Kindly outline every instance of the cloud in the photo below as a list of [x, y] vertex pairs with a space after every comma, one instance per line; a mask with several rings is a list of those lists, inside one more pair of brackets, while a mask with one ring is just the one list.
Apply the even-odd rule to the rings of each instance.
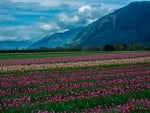
[[92, 10], [90, 9], [92, 9], [90, 5], [83, 5], [83, 6], [79, 8], [78, 12], [81, 13], [87, 12]]
[[49, 24], [43, 24], [42, 26], [41, 24], [41, 29], [46, 30], [44, 31], [49, 31], [53, 29], [53, 26]]
[[[0, 7], [2, 7], [0, 11], [1, 14], [0, 17], [2, 21], [0, 21], [0, 25], [4, 26], [0, 28], [0, 40], [15, 40], [30, 40], [35, 41], [40, 39], [47, 35], [57, 32], [62, 32], [68, 29], [72, 29], [77, 27], [84, 26], [94, 21], [104, 15], [108, 13], [108, 10], [104, 9], [99, 5], [91, 5], [81, 2], [73, 1], [76, 5], [72, 7], [73, 0], [72, 0], [65, 2], [66, 1], [64, 0], [53, 0], [50, 2], [49, 0], [45, 0], [45, 2], [42, 1], [44, 0], [37, 0], [37, 2], [30, 0], [23, 1], [21, 2], [16, 0], [8, 1], [10, 0], [5, 0], [5, 2], [0, 2]], [[54, 4], [54, 6], [50, 5], [44, 5], [44, 3], [49, 3]], [[65, 4], [60, 4], [60, 1], [64, 1]]]
[[102, 8], [101, 4], [96, 4], [98, 5], [85, 5], [81, 6], [78, 10], [78, 16], [80, 17], [80, 21], [81, 19], [83, 23], [84, 21], [84, 25], [85, 25], [89, 24], [95, 21], [101, 17], [109, 13], [108, 9], [104, 8]]
[[79, 0], [22, 0], [24, 1], [16, 0], [12, 0], [10, 1], [16, 2], [29, 3], [36, 3], [40, 4], [40, 6], [56, 7], [62, 5], [62, 4], [66, 4], [70, 6], [77, 6], [82, 4], [83, 3], [85, 2], [81, 1], [79, 3]]
[[67, 24], [71, 23], [75, 23], [79, 21], [79, 17], [75, 15], [76, 16], [71, 16], [70, 14], [70, 16], [67, 14], [61, 14], [57, 16], [59, 22], [62, 23]]
[[60, 32], [82, 26], [85, 26], [95, 21], [101, 17], [109, 13], [109, 10], [111, 10], [114, 8], [118, 8], [128, 3], [133, 0], [102, 0], [0, 0], [0, 40], [30, 40], [35, 41], [40, 39], [47, 35], [57, 32]]
[[104, 9], [100, 6], [102, 5], [94, 5], [92, 6], [88, 5], [84, 5], [80, 7], [79, 7], [76, 12], [75, 12], [72, 14], [66, 14], [66, 13], [58, 15], [57, 17], [56, 15], [55, 21], [58, 26], [60, 26], [60, 28], [65, 29], [73, 28], [75, 27], [84, 26], [90, 24], [90, 23], [95, 21], [99, 18], [109, 13], [110, 12], [106, 9]]
[[53, 33], [55, 31], [61, 30], [59, 29], [61, 28], [54, 23], [39, 23], [35, 25], [38, 26], [41, 31], [46, 32], [48, 32], [51, 33], [49, 32]]

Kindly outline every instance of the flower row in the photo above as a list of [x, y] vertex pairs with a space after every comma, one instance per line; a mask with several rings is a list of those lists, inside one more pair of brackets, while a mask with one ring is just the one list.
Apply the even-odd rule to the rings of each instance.
[[34, 64], [49, 63], [64, 62], [79, 61], [97, 60], [102, 60], [123, 58], [138, 57], [150, 56], [150, 52], [139, 52], [137, 53], [125, 53], [119, 54], [121, 53], [115, 54], [107, 54], [99, 55], [83, 56], [69, 57], [53, 58], [46, 58], [30, 59], [20, 59], [18, 60], [19, 59], [15, 60], [0, 60], [0, 65], [23, 65]]

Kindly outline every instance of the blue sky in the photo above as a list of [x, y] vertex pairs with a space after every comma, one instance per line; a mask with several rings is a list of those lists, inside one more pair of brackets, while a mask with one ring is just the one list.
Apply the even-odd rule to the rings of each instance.
[[0, 0], [0, 41], [5, 40], [30, 40], [35, 41], [40, 39], [47, 35], [57, 32], [61, 32], [78, 27], [87, 25], [101, 17], [109, 13], [115, 9], [122, 7], [135, 0]]

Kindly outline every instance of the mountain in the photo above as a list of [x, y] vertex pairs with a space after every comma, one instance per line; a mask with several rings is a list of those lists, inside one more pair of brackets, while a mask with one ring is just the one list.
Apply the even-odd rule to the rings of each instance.
[[29, 47], [31, 48], [38, 48], [45, 47], [49, 48], [62, 47], [67, 43], [69, 43], [72, 39], [74, 37], [84, 28], [82, 27], [81, 27], [67, 31], [63, 33], [57, 33], [47, 36], [44, 38], [36, 42]]
[[33, 43], [30, 41], [0, 41], [0, 49], [25, 49], [31, 45]]
[[109, 44], [125, 43], [126, 44], [135, 44], [150, 45], [150, 1], [143, 1], [139, 2], [134, 2], [105, 16], [101, 18], [93, 23], [84, 28], [72, 41], [69, 45], [70, 46], [79, 45], [85, 47], [100, 45]]

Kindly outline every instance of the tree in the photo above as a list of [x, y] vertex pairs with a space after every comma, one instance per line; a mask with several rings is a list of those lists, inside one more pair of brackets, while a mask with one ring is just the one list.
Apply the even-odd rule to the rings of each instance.
[[70, 51], [76, 51], [74, 52], [79, 51], [83, 51], [83, 48], [80, 46], [74, 46], [70, 48], [67, 49]]
[[114, 48], [115, 48], [116, 51], [123, 51], [127, 50], [127, 44], [116, 44]]
[[104, 51], [114, 51], [114, 46], [112, 45], [106, 44], [103, 48]]
[[92, 46], [87, 49], [90, 51], [101, 51], [102, 49], [102, 47], [100, 46]]
[[65, 48], [61, 47], [56, 47], [52, 50], [54, 50], [54, 52], [65, 52], [67, 50]]
[[144, 47], [141, 45], [135, 44], [131, 44], [129, 48], [129, 50], [133, 51], [140, 50], [144, 50]]

